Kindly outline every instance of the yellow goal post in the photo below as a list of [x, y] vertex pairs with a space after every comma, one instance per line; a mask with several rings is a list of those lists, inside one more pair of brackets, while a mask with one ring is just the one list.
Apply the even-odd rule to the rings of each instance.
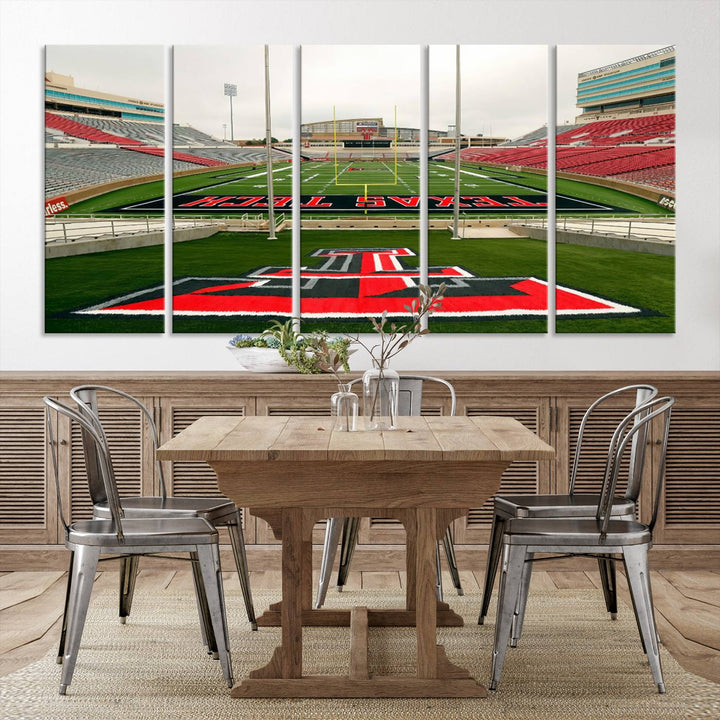
[[[365, 193], [367, 196], [367, 188], [376, 185], [398, 185], [398, 141], [397, 106], [394, 106], [394, 124], [392, 169], [391, 170], [393, 177], [392, 183], [386, 180], [371, 182], [343, 182], [339, 181], [339, 175], [343, 173], [339, 169], [336, 110], [336, 107], [333, 105], [332, 114], [333, 136], [334, 183], [337, 186], [347, 186], [356, 187], [361, 186], [365, 188]], [[357, 158], [362, 162], [379, 162], [374, 156], [367, 158]], [[383, 160], [383, 164], [387, 167], [387, 163]]]

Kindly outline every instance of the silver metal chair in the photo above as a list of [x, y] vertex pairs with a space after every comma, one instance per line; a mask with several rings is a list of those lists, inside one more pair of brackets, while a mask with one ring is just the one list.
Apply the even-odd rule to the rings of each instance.
[[[320, 608], [324, 604], [337, 548], [339, 541], [341, 546], [337, 585], [339, 593], [347, 581], [351, 559], [358, 541], [360, 518], [328, 518], [322, 557], [315, 608]], [[398, 409], [398, 416], [419, 416], [421, 412], [422, 392], [424, 382], [436, 382], [446, 387], [450, 393], [451, 401], [450, 415], [454, 417], [456, 410], [456, 394], [453, 386], [446, 380], [432, 376], [400, 374]], [[448, 528], [443, 538], [442, 543], [453, 583], [459, 595], [464, 595], [458, 571], [453, 541], [452, 530]], [[436, 554], [437, 574], [437, 582], [436, 591], [438, 599], [442, 600], [443, 595], [440, 557], [439, 550]], [[350, 385], [362, 382], [361, 377], [352, 381]]]
[[[486, 566], [484, 587], [478, 623], [483, 624], [487, 613], [502, 551], [502, 540], [506, 523], [514, 518], [593, 518], [596, 512], [599, 494], [575, 493], [575, 486], [582, 460], [584, 434], [596, 411], [609, 400], [628, 393], [633, 397], [636, 408], [657, 396], [658, 392], [655, 387], [645, 384], [637, 384], [616, 389], [595, 400], [587, 409], [580, 424], [570, 477], [569, 493], [545, 495], [497, 495], [494, 500], [494, 513]], [[627, 489], [623, 497], [614, 497], [611, 508], [612, 517], [630, 519], [634, 517], [641, 482], [642, 462], [645, 450], [647, 425], [645, 431], [633, 436], [629, 461]], [[617, 615], [617, 602], [614, 564], [598, 555], [598, 563], [607, 610], [614, 620]]]
[[[126, 518], [142, 518], [157, 517], [168, 518], [201, 517], [216, 527], [227, 527], [245, 604], [247, 616], [253, 630], [258, 630], [252, 598], [240, 513], [234, 503], [224, 496], [210, 497], [167, 497], [162, 463], [155, 460], [161, 496], [141, 496], [121, 497], [120, 502]], [[118, 389], [100, 385], [82, 385], [72, 389], [70, 395], [75, 401], [81, 415], [88, 419], [107, 444], [107, 438], [99, 416], [99, 405], [98, 394], [106, 393], [123, 399], [135, 406], [141, 411], [151, 430], [153, 445], [153, 456], [158, 446], [158, 432], [152, 415], [144, 405], [134, 397]], [[93, 518], [108, 519], [110, 514], [94, 443], [88, 442], [83, 428], [83, 445], [93, 508]], [[119, 614], [121, 623], [125, 622], [130, 613], [138, 565], [138, 555], [123, 560], [121, 564]], [[208, 646], [210, 652], [216, 652], [211, 642]], [[193, 571], [197, 573], [197, 566], [193, 564]], [[58, 656], [62, 656], [62, 644]]]
[[[59, 693], [64, 695], [73, 677], [96, 570], [102, 553], [112, 557], [102, 559], [130, 558], [159, 553], [189, 553], [192, 564], [196, 571], [196, 592], [206, 610], [199, 613], [203, 638], [212, 636], [225, 680], [230, 688], [233, 683], [233, 677], [220, 564], [217, 530], [204, 519], [197, 517], [173, 518], [125, 518], [118, 494], [111, 460], [105, 440], [90, 421], [61, 402], [44, 396], [47, 435], [55, 478], [59, 512], [65, 531], [65, 545], [72, 552], [68, 582], [66, 610], [63, 631], [63, 654], [59, 660], [63, 665]], [[87, 440], [95, 445], [93, 456], [99, 469], [106, 497], [109, 518], [88, 520], [67, 524], [62, 505], [53, 424], [53, 411], [66, 417], [81, 427]]]
[[[613, 562], [623, 561], [644, 652], [647, 656], [653, 679], [660, 694], [665, 691], [659, 654], [647, 557], [648, 551], [652, 544], [652, 531], [657, 517], [664, 476], [665, 462], [673, 398], [667, 396], [654, 399], [634, 409], [621, 421], [613, 435], [609, 446], [603, 483], [594, 518], [547, 519], [543, 518], [507, 520], [503, 535], [503, 563], [500, 585], [491, 674], [490, 689], [497, 690], [508, 641], [514, 647], [521, 636], [527, 595], [523, 588], [537, 553], [558, 553], [564, 556], [599, 556]], [[653, 479], [654, 495], [652, 519], [648, 525], [629, 519], [618, 519], [612, 515], [613, 498], [623, 456], [631, 447], [634, 438], [647, 433], [651, 423], [658, 423], [661, 446], [656, 475]], [[642, 466], [644, 457], [638, 462]]]

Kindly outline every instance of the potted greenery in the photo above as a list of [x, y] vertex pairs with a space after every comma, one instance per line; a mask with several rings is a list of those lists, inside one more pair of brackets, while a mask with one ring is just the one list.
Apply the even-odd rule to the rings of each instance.
[[341, 366], [345, 371], [349, 370], [348, 361], [353, 340], [347, 337], [331, 338], [322, 330], [309, 334], [301, 334], [295, 330], [294, 320], [290, 319], [286, 322], [272, 321], [267, 329], [258, 337], [243, 334], [237, 335], [229, 341], [228, 348], [242, 367], [251, 372], [316, 374], [326, 372], [331, 350], [335, 371]]

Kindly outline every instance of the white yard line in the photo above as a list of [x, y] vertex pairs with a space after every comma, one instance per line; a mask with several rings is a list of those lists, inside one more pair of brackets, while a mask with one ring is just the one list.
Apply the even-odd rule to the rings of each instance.
[[[239, 182], [252, 178], [267, 176], [267, 171], [244, 176], [221, 182], [200, 187], [181, 193], [179, 194], [182, 195], [198, 192], [205, 192], [211, 189], [222, 187], [222, 186]], [[289, 168], [283, 167], [273, 170], [273, 175], [286, 170]]]
[[[336, 178], [334, 175], [320, 190], [319, 193], [324, 193], [329, 186], [335, 182]], [[351, 167], [352, 163], [348, 163], [338, 174], [337, 177], [338, 177]]]
[[[507, 185], [516, 188], [521, 191], [529, 190], [529, 188], [517, 185], [508, 181], [501, 180], [485, 175], [466, 170], [461, 169], [459, 173], [465, 174], [495, 182]], [[542, 192], [540, 189], [538, 192]]]
[[[398, 171], [397, 178], [405, 187], [409, 192], [414, 193], [415, 191], [402, 177]], [[386, 167], [391, 174], [395, 174], [393, 170], [387, 165], [384, 161], [382, 164]]]

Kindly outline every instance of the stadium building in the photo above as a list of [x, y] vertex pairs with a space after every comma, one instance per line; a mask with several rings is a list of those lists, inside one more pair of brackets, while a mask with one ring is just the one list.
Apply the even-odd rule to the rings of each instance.
[[45, 72], [45, 110], [89, 116], [97, 116], [134, 121], [164, 123], [164, 109], [163, 104], [76, 87], [72, 76], [59, 74], [54, 72]]
[[675, 112], [675, 69], [676, 55], [674, 46], [669, 46], [656, 51], [583, 72], [578, 75], [577, 94], [577, 107], [583, 111], [575, 120], [581, 124], [599, 120], [616, 119], [647, 114], [667, 114]]
[[[368, 143], [372, 146], [378, 147], [382, 145], [388, 147], [397, 135], [398, 142], [419, 142], [421, 137], [421, 130], [417, 128], [386, 126], [381, 118], [359, 118], [331, 120], [301, 124], [301, 136], [304, 142], [316, 142], [325, 143], [334, 141], [341, 142], [346, 147], [360, 147]], [[436, 141], [448, 136], [448, 131], [429, 130], [430, 142]]]

